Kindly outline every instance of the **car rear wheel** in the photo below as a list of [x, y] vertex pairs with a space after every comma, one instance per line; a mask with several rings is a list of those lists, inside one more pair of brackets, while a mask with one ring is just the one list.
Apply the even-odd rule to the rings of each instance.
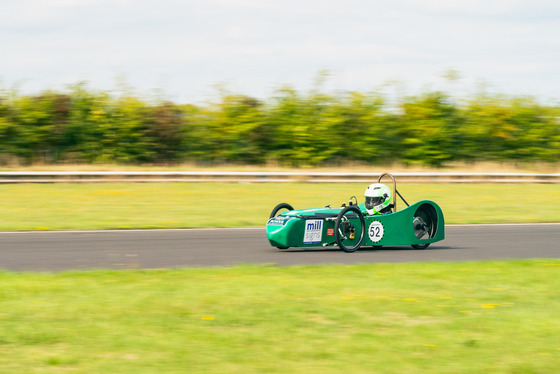
[[[269, 219], [275, 217], [278, 213], [280, 211], [284, 209], [289, 210], [287, 211], [294, 210], [294, 209], [290, 204], [286, 203], [281, 203], [274, 207], [274, 208], [271, 213]], [[290, 247], [278, 246], [276, 247], [279, 249], [287, 249]]]
[[[432, 205], [428, 204], [422, 204], [416, 211], [413, 218], [413, 227], [415, 235], [418, 239], [429, 239], [434, 238], [436, 233], [438, 220], [436, 211]], [[426, 249], [431, 243], [424, 243], [422, 244], [416, 244], [412, 245], [413, 248], [418, 249]]]
[[295, 209], [289, 204], [285, 203], [281, 203], [277, 205], [272, 211], [269, 218], [272, 218], [276, 216], [280, 210], [285, 209], [289, 211]]
[[355, 206], [347, 206], [337, 216], [335, 224], [335, 236], [338, 246], [346, 252], [354, 252], [360, 247], [363, 241], [365, 232], [365, 222], [363, 213]]

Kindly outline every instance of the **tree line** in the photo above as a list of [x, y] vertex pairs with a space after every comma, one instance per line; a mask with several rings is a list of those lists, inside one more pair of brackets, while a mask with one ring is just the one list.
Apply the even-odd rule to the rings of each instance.
[[131, 94], [117, 96], [89, 89], [86, 84], [77, 84], [68, 92], [46, 91], [36, 95], [23, 95], [5, 91], [0, 94], [0, 164], [15, 160], [20, 164], [45, 163], [118, 163], [122, 164], [195, 162], [209, 164], [231, 163], [260, 164], [271, 162], [292, 166], [336, 164], [350, 162], [381, 164], [392, 162], [441, 166], [453, 161], [560, 162], [560, 107], [542, 104], [532, 98], [480, 93], [468, 98], [456, 99], [446, 92], [432, 91], [402, 98], [390, 105], [387, 97], [379, 93], [351, 92], [332, 94], [316, 89], [303, 93], [289, 87], [280, 88], [269, 98], [262, 100], [240, 94], [224, 93], [214, 102], [199, 105], [181, 104], [160, 100], [147, 100]]

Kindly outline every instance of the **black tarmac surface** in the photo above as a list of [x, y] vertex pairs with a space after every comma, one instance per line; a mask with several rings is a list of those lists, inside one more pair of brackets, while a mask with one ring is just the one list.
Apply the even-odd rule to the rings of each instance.
[[173, 230], [87, 231], [49, 232], [0, 232], [0, 269], [15, 271], [53, 271], [91, 269], [136, 269], [208, 266], [232, 266], [242, 264], [276, 264], [282, 266], [316, 264], [338, 264], [418, 262], [425, 261], [457, 261], [491, 259], [560, 258], [560, 223], [554, 224], [483, 225], [468, 225], [446, 226], [446, 240], [433, 244], [427, 250], [415, 250], [410, 247], [363, 248], [354, 253], [345, 253], [334, 247], [301, 250], [297, 249], [279, 250], [269, 245], [263, 228], [249, 229], [195, 229]]

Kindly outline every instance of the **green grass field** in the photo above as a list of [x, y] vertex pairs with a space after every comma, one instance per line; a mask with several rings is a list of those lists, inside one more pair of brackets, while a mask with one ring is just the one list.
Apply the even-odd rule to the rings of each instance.
[[[345, 184], [280, 183], [272, 184], [213, 183], [136, 183], [98, 184], [24, 184], [0, 185], [0, 207], [2, 214], [0, 221], [0, 231], [20, 230], [101, 229], [210, 227], [256, 227], [264, 225], [273, 207], [280, 202], [287, 202], [298, 208], [321, 207], [331, 203], [334, 208], [355, 194], [362, 203], [365, 186], [359, 183]], [[410, 203], [425, 199], [433, 200], [442, 207], [447, 223], [502, 223], [525, 222], [560, 222], [560, 186], [552, 184], [432, 184], [401, 184], [398, 189]], [[406, 206], [399, 201], [399, 208]]]
[[[543, 259], [522, 261], [285, 267], [249, 266], [229, 268], [41, 273], [0, 272], [0, 373], [309, 373], [447, 373], [547, 374], [556, 372], [560, 361], [560, 261]], [[129, 183], [125, 184], [34, 184], [0, 185], [0, 231], [29, 230], [264, 226], [271, 210], [278, 202], [288, 202], [297, 208], [340, 204], [354, 194], [362, 201], [362, 184], [307, 184]], [[403, 184], [398, 188], [410, 203], [422, 199], [436, 200], [450, 223], [560, 222], [560, 189], [558, 185], [433, 184]]]
[[0, 272], [0, 372], [5, 373], [328, 373], [439, 373], [548, 374], [557, 372], [560, 361], [560, 260], [526, 260], [525, 261], [362, 265], [357, 266], [253, 267], [169, 270], [68, 272], [52, 274]]

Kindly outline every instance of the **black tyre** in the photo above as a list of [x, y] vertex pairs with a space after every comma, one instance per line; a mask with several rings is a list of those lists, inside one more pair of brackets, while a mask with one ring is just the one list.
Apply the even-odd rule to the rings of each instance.
[[[271, 213], [269, 219], [275, 217], [278, 213], [279, 211], [284, 209], [289, 210], [294, 210], [294, 208], [289, 204], [285, 203], [281, 203], [274, 207], [274, 208]], [[287, 249], [290, 247], [277, 246], [278, 249]]]
[[290, 210], [294, 210], [294, 208], [289, 204], [285, 203], [281, 203], [277, 205], [272, 211], [269, 218], [272, 218], [276, 216], [279, 211], [283, 209]]
[[360, 247], [363, 241], [365, 233], [365, 222], [363, 213], [355, 206], [347, 206], [337, 216], [335, 224], [335, 236], [338, 246], [346, 252], [354, 252]]
[[[432, 205], [428, 204], [422, 204], [416, 211], [413, 218], [413, 227], [415, 235], [418, 239], [429, 239], [435, 237], [437, 229], [438, 223], [438, 218], [435, 209]], [[412, 245], [413, 248], [418, 249], [426, 249], [431, 243], [425, 243], [423, 244], [418, 244]]]

